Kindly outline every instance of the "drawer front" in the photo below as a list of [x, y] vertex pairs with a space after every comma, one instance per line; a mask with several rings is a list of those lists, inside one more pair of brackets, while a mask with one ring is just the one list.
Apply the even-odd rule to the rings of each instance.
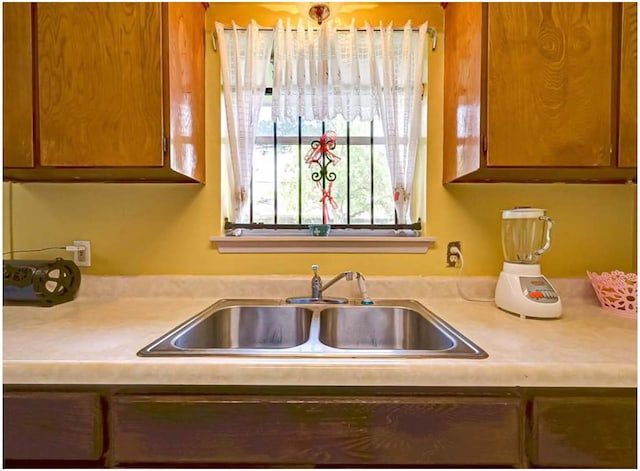
[[518, 464], [521, 456], [519, 442], [522, 436], [519, 401], [515, 399], [491, 398], [447, 398], [357, 397], [352, 398], [248, 396], [120, 396], [114, 398], [112, 413], [111, 457], [115, 463], [180, 463], [363, 464]]
[[533, 399], [532, 417], [531, 460], [534, 465], [546, 467], [625, 467], [636, 468], [636, 397], [543, 397]]
[[102, 456], [104, 439], [102, 412], [99, 395], [91, 393], [27, 392], [5, 392], [4, 397], [3, 424], [4, 430], [3, 436], [4, 458], [18, 460], [98, 460]]

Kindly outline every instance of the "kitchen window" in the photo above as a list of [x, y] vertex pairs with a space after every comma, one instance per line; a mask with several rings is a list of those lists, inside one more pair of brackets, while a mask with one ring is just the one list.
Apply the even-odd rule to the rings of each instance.
[[[326, 24], [316, 27], [278, 23], [274, 29], [262, 28], [253, 22], [246, 28], [216, 26], [219, 42], [226, 125], [228, 147], [223, 172], [227, 190], [223, 196], [226, 235], [239, 239], [249, 236], [311, 236], [308, 225], [331, 224], [331, 238], [351, 234], [358, 236], [419, 235], [422, 224], [412, 200], [425, 194], [425, 98], [423, 94], [426, 63], [426, 24], [415, 30], [408, 24], [402, 29], [387, 27], [358, 29], [354, 27], [339, 29]], [[414, 179], [416, 164], [421, 170]]]
[[252, 183], [252, 197], [249, 203], [249, 223], [255, 225], [284, 226], [316, 224], [323, 219], [320, 189], [323, 183], [319, 164], [307, 164], [305, 158], [312, 149], [310, 144], [324, 134], [335, 132], [336, 140], [332, 152], [335, 157], [335, 163], [329, 162], [324, 183], [325, 189], [330, 186], [332, 200], [330, 221], [332, 225], [371, 227], [375, 226], [392, 225], [396, 222], [389, 172], [384, 152], [384, 139], [380, 120], [368, 121], [355, 120], [348, 123], [341, 115], [326, 121], [307, 121], [300, 118], [294, 122], [277, 123], [271, 120], [270, 93], [265, 96], [265, 105], [261, 110], [255, 144]]

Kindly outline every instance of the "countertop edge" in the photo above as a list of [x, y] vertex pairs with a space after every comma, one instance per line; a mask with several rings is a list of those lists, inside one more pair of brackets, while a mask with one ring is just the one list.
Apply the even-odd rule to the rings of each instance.
[[[558, 387], [637, 388], [637, 368], [631, 365], [593, 364], [574, 364], [569, 367], [554, 367], [532, 364], [513, 364], [474, 366], [467, 363], [452, 367], [448, 364], [440, 364], [425, 360], [423, 366], [416, 366], [414, 359], [411, 364], [393, 364], [389, 362], [356, 360], [327, 363], [320, 361], [313, 365], [305, 364], [270, 364], [266, 362], [220, 364], [215, 368], [208, 362], [190, 363], [186, 369], [182, 363], [157, 363], [153, 364], [43, 361], [3, 361], [3, 385], [98, 385], [102, 384], [121, 385], [264, 386], [367, 386], [390, 387]], [[287, 368], [286, 378], [273, 374], [274, 369]], [[148, 376], [148, 370], [163, 367], [163, 374]], [[87, 380], [86, 370], [100, 371], [99, 375]], [[226, 371], [233, 367], [234, 379], [230, 381]], [[571, 369], [571, 380], [567, 380], [567, 368]], [[375, 369], [375, 374], [371, 375], [371, 369]], [[323, 370], [321, 380], [319, 370]]]

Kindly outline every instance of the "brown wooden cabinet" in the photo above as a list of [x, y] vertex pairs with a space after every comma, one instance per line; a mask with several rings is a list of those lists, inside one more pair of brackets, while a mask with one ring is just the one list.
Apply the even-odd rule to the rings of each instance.
[[100, 461], [104, 452], [103, 415], [100, 396], [94, 393], [74, 392], [5, 392], [3, 403], [3, 454], [5, 460], [33, 460], [95, 461]]
[[637, 2], [624, 2], [622, 6], [622, 33], [621, 37], [620, 98], [619, 121], [620, 128], [618, 150], [618, 166], [623, 167], [636, 167], [637, 163]]
[[[626, 142], [634, 140], [636, 131], [631, 122], [632, 112], [619, 105], [623, 100], [630, 107], [631, 80], [635, 70], [630, 63], [636, 58], [627, 31], [637, 27], [628, 12], [623, 22], [621, 4], [599, 3], [509, 3], [448, 3], [445, 14], [444, 182], [487, 181], [628, 181], [636, 178], [635, 163], [622, 143], [618, 146], [618, 129]], [[618, 110], [628, 116], [618, 126]], [[620, 63], [621, 37], [624, 53]]]
[[4, 167], [27, 168], [34, 166], [34, 150], [33, 117], [34, 109], [33, 94], [32, 33], [31, 10], [30, 3], [3, 3], [3, 145], [3, 159]]
[[533, 397], [531, 404], [531, 431], [528, 445], [529, 456], [532, 464], [539, 467], [574, 467], [592, 468], [596, 467], [615, 468], [636, 468], [637, 441], [636, 410], [636, 397], [627, 394], [600, 396], [581, 395], [578, 391], [577, 395], [562, 396], [558, 395], [544, 395]]
[[[32, 40], [34, 80], [35, 156], [28, 164], [15, 165], [16, 160], [8, 157], [8, 140], [13, 147], [13, 135], [5, 136], [4, 178], [12, 180], [73, 181], [151, 181], [204, 182], [204, 7], [202, 3], [38, 3], [32, 5], [28, 12], [33, 35], [22, 35], [22, 42]], [[4, 76], [14, 81], [14, 70], [5, 63]], [[16, 29], [15, 20], [5, 18], [5, 25]], [[24, 22], [25, 13], [19, 19]]]
[[53, 467], [86, 465], [108, 467], [281, 466], [424, 466], [597, 467], [636, 468], [636, 389], [565, 388], [345, 387], [210, 386], [82, 386], [78, 385], [36, 386], [4, 386], [4, 467]]
[[115, 464], [198, 463], [305, 465], [517, 465], [521, 462], [521, 442], [523, 434], [519, 399], [514, 397], [460, 397], [356, 396], [352, 397], [286, 396], [139, 395], [135, 396], [115, 396], [111, 409], [112, 438], [111, 459]]

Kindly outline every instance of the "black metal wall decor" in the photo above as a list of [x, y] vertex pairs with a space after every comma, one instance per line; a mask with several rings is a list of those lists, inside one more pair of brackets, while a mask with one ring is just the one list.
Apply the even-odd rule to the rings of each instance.
[[311, 177], [314, 182], [322, 189], [322, 196], [320, 200], [322, 204], [322, 225], [329, 224], [329, 207], [337, 209], [338, 205], [332, 196], [332, 187], [333, 183], [336, 179], [336, 173], [329, 170], [329, 164], [334, 166], [342, 159], [332, 152], [338, 139], [334, 131], [328, 131], [322, 135], [319, 139], [312, 141], [311, 148], [305, 157], [305, 162], [310, 168], [318, 164], [318, 169], [312, 172]]

